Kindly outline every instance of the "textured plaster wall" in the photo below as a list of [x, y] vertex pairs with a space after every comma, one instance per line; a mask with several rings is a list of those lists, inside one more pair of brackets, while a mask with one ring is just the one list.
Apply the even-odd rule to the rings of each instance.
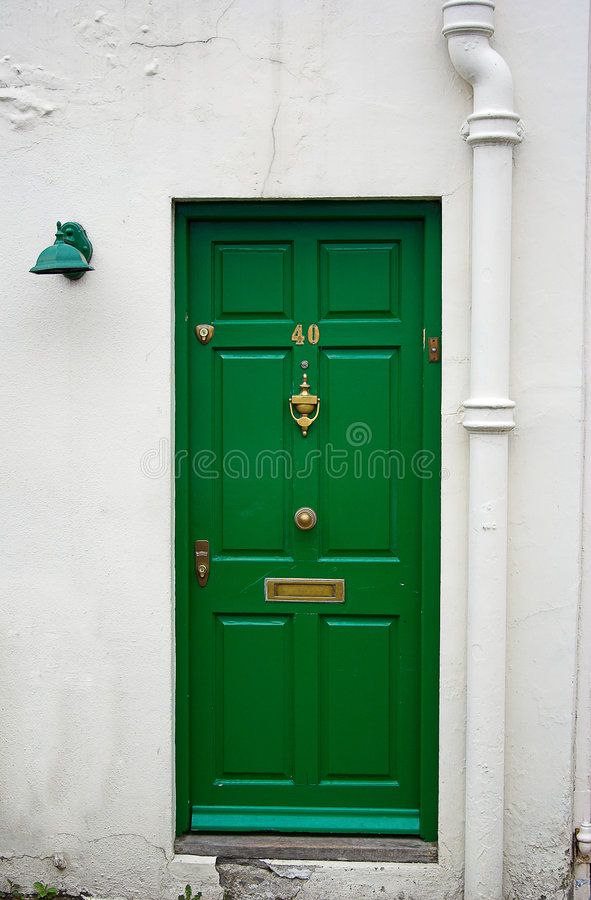
[[[467, 439], [458, 421], [468, 377], [470, 155], [458, 131], [471, 106], [470, 92], [448, 62], [437, 0], [164, 0], [86, 1], [6, 0], [0, 12], [0, 192], [3, 215], [0, 244], [3, 435], [2, 515], [3, 549], [0, 640], [0, 873], [28, 885], [35, 878], [111, 896], [171, 897], [187, 879], [210, 900], [221, 897], [213, 860], [173, 860], [173, 709], [172, 478], [145, 478], [140, 469], [141, 454], [172, 438], [171, 199], [192, 197], [443, 197], [443, 446], [440, 863], [432, 866], [348, 864], [314, 866], [298, 897], [458, 900], [462, 892], [466, 486]], [[581, 347], [584, 241], [587, 12], [585, 0], [570, 0], [568, 10], [548, 0], [501, 0], [495, 42], [513, 69], [527, 140], [516, 150], [512, 394], [517, 403], [518, 428], [511, 440], [511, 464], [506, 897], [519, 900], [566, 897], [570, 856], [576, 622], [580, 574], [582, 360]], [[95, 244], [95, 271], [78, 284], [27, 274], [38, 251], [50, 241], [56, 218], [81, 220]], [[64, 852], [68, 867], [60, 873], [50, 858]]]
[[[584, 354], [585, 383], [584, 426], [583, 523], [583, 539], [581, 601], [579, 610], [578, 635], [575, 761], [574, 821], [576, 827], [584, 821], [591, 821], [591, 461], [588, 456], [591, 445], [591, 333], [591, 295], [590, 286], [591, 264], [591, 231], [589, 227], [591, 210], [591, 200], [589, 196], [591, 148], [591, 86], [588, 80], [587, 91], [587, 202], [586, 252], [587, 260], [585, 283]], [[575, 900], [588, 900], [591, 895], [591, 866], [587, 862], [575, 868]]]

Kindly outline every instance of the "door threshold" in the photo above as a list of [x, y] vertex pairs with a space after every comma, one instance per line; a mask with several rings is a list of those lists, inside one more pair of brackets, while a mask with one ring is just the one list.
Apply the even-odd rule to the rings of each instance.
[[257, 859], [286, 859], [332, 861], [414, 863], [435, 863], [439, 860], [437, 844], [423, 841], [419, 838], [405, 836], [395, 837], [316, 834], [208, 833], [186, 833], [177, 837], [175, 843], [175, 854], [215, 857]]

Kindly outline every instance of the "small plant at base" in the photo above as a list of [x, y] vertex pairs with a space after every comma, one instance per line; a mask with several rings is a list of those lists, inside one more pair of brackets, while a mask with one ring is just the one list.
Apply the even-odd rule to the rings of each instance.
[[7, 881], [8, 881], [9, 889], [8, 893], [4, 895], [14, 899], [15, 900], [23, 900], [22, 889], [20, 885], [8, 878]]
[[198, 894], [193, 894], [191, 886], [187, 883], [183, 894], [178, 895], [178, 900], [201, 900], [202, 896], [201, 892], [196, 893]]
[[58, 891], [56, 887], [45, 884], [41, 882], [34, 882], [33, 886], [35, 891], [36, 896], [42, 900], [51, 900], [57, 895]]

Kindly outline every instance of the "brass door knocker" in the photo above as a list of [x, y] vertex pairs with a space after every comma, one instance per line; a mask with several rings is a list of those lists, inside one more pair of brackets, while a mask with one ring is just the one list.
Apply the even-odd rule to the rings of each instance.
[[[303, 437], [307, 436], [309, 428], [318, 417], [320, 405], [320, 400], [318, 396], [309, 394], [310, 389], [307, 379], [307, 374], [303, 373], [303, 381], [300, 386], [302, 392], [289, 398], [290, 413], [292, 417], [302, 430]], [[294, 408], [300, 415], [298, 418], [294, 413]], [[315, 414], [311, 419], [309, 414], [315, 411]]]

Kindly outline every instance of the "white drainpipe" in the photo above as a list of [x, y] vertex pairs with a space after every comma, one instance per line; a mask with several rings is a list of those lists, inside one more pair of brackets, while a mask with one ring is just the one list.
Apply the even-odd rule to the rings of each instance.
[[470, 392], [463, 423], [470, 436], [467, 644], [467, 704], [465, 834], [465, 900], [500, 900], [503, 895], [504, 770], [506, 647], [508, 439], [514, 424], [514, 403], [508, 398], [509, 382], [510, 291], [513, 145], [522, 139], [513, 107], [512, 78], [508, 66], [488, 42], [494, 31], [494, 3], [487, 0], [452, 0], [443, 5], [444, 28], [451, 60], [458, 73], [473, 87], [474, 105], [465, 130], [466, 141], [473, 147], [473, 184], [471, 274], [472, 278]]

